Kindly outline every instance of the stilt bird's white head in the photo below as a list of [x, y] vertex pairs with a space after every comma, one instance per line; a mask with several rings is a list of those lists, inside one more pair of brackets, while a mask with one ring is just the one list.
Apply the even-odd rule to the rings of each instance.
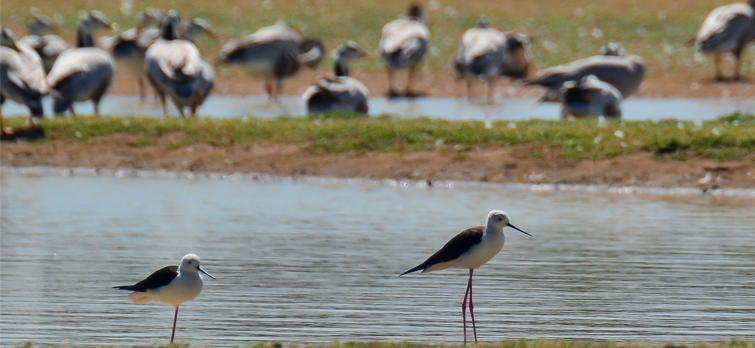
[[188, 254], [183, 257], [179, 266], [179, 271], [184, 272], [188, 272], [195, 273], [200, 272], [208, 276], [213, 279], [215, 279], [215, 277], [203, 270], [200, 266], [200, 260], [198, 256], [194, 254]]
[[489, 213], [487, 221], [487, 226], [490, 228], [501, 229], [501, 230], [505, 227], [510, 227], [529, 236], [531, 236], [530, 234], [516, 227], [510, 223], [509, 216], [506, 212], [499, 210], [494, 210]]

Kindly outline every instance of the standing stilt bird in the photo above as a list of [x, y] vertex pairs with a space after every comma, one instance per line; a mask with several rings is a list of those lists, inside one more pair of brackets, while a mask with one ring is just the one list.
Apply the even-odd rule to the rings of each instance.
[[167, 266], [156, 271], [145, 279], [133, 285], [123, 286], [115, 286], [114, 289], [133, 291], [127, 298], [135, 304], [146, 304], [152, 302], [156, 302], [175, 307], [175, 312], [170, 343], [172, 344], [174, 339], [178, 310], [179, 306], [185, 302], [191, 301], [198, 296], [202, 289], [203, 285], [202, 277], [199, 272], [203, 273], [213, 279], [216, 279], [200, 267], [200, 260], [198, 256], [193, 254], [187, 254], [182, 259], [179, 266]]
[[469, 228], [455, 236], [440, 249], [421, 264], [401, 274], [400, 276], [419, 271], [425, 273], [450, 268], [461, 268], [469, 270], [469, 279], [462, 306], [464, 334], [464, 344], [466, 344], [466, 318], [467, 298], [469, 298], [469, 307], [476, 344], [478, 340], [473, 310], [472, 291], [472, 281], [473, 271], [486, 263], [499, 253], [503, 247], [505, 237], [503, 233], [503, 227], [510, 227], [529, 236], [530, 234], [510, 224], [508, 213], [498, 210], [493, 210], [488, 214], [486, 226], [480, 226]]

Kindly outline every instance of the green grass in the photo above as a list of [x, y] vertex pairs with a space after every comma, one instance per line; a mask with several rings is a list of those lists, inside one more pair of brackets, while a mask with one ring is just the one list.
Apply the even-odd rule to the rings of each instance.
[[[147, 118], [143, 117], [76, 117], [46, 118], [38, 123], [45, 129], [46, 141], [61, 139], [80, 140], [117, 133], [128, 133], [144, 136], [130, 143], [134, 147], [155, 146], [157, 136], [175, 132], [184, 133], [168, 148], [178, 148], [195, 144], [209, 144], [215, 146], [247, 145], [263, 140], [299, 145], [314, 153], [376, 152], [406, 152], [437, 149], [461, 152], [485, 147], [520, 144], [538, 144], [530, 155], [534, 157], [546, 156], [545, 150], [555, 151], [564, 159], [598, 159], [644, 151], [652, 153], [660, 158], [683, 159], [689, 156], [700, 156], [721, 161], [741, 159], [755, 150], [755, 116], [734, 114], [706, 122], [686, 122], [674, 120], [653, 121], [630, 121], [587, 119], [568, 121], [553, 121], [537, 120], [484, 122], [480, 121], [451, 121], [426, 118], [401, 119], [384, 116], [366, 118], [362, 117], [351, 118], [343, 115], [320, 119], [283, 117], [276, 119]], [[6, 123], [19, 125], [25, 121], [24, 117], [7, 118]]]
[[[482, 348], [664, 348], [665, 344], [656, 345], [636, 343], [595, 342], [567, 340], [546, 340], [542, 339], [534, 340], [510, 340], [494, 343], [484, 343], [476, 346]], [[458, 344], [437, 344], [425, 343], [389, 342], [385, 343], [377, 342], [334, 342], [336, 343], [323, 344], [291, 345], [285, 347], [297, 348], [301, 347], [316, 348], [435, 348], [462, 347]], [[751, 348], [755, 347], [755, 343], [734, 339], [727, 342], [711, 343], [699, 343], [683, 346], [690, 348]], [[258, 343], [245, 346], [251, 348], [271, 348], [274, 344], [266, 343]], [[158, 347], [187, 348], [191, 346], [187, 344], [173, 344], [175, 345], [157, 346]], [[30, 348], [34, 346], [30, 343], [19, 347]]]
[[[595, 54], [609, 40], [622, 43], [629, 51], [646, 58], [651, 75], [679, 74], [712, 77], [712, 58], [695, 57], [694, 48], [684, 44], [694, 37], [706, 14], [718, 5], [731, 2], [727, 0], [631, 0], [610, 0], [602, 1], [578, 0], [563, 2], [548, 0], [519, 1], [514, 0], [462, 2], [438, 0], [435, 10], [424, 1], [432, 37], [430, 50], [424, 67], [448, 69], [463, 32], [474, 25], [479, 15], [488, 15], [494, 27], [506, 30], [514, 29], [529, 35], [534, 39], [532, 49], [536, 66], [543, 67], [559, 64]], [[226, 38], [237, 38], [280, 20], [307, 36], [322, 38], [329, 50], [345, 40], [355, 40], [369, 52], [376, 54], [382, 26], [405, 10], [406, 2], [393, 0], [379, 2], [331, 0], [269, 1], [256, 0], [252, 1], [230, 0], [221, 3], [193, 0], [159, 0], [135, 1], [131, 14], [120, 11], [120, 1], [71, 0], [63, 2], [51, 0], [35, 0], [30, 2], [4, 1], [0, 21], [14, 29], [22, 37], [23, 25], [29, 17], [29, 7], [36, 6], [49, 15], [59, 13], [63, 20], [61, 35], [72, 38], [77, 26], [77, 12], [81, 9], [100, 9], [124, 30], [136, 26], [135, 13], [145, 7], [178, 8], [185, 17], [204, 17]], [[357, 69], [375, 70], [384, 68], [380, 59], [356, 62]], [[220, 44], [204, 39], [200, 42], [207, 56], [213, 57]], [[753, 71], [753, 64], [745, 64], [745, 71]], [[333, 58], [328, 57], [324, 65], [329, 68]], [[752, 54], [745, 56], [745, 61], [751, 61]], [[755, 46], [751, 46], [750, 52], [755, 52]]]

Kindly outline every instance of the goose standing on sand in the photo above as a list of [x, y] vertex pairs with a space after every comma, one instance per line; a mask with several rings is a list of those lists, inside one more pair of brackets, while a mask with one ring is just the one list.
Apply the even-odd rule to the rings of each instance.
[[490, 27], [490, 23], [486, 17], [481, 17], [478, 21], [476, 27], [468, 30], [463, 35], [461, 43], [453, 62], [457, 77], [467, 79], [467, 100], [471, 99], [472, 79], [486, 80], [488, 86], [487, 101], [492, 103], [493, 95], [493, 85], [500, 76], [508, 76], [514, 78], [525, 76], [530, 63], [531, 57], [528, 48], [528, 41], [526, 36], [513, 32], [503, 33]]
[[164, 16], [162, 11], [148, 8], [139, 13], [137, 26], [107, 40], [107, 45], [112, 55], [120, 65], [121, 62], [131, 73], [137, 77], [139, 95], [141, 100], [144, 100], [146, 94], [145, 89], [144, 61], [146, 52], [150, 45], [157, 41], [160, 37], [160, 32], [159, 28]]
[[720, 81], [725, 79], [721, 70], [721, 61], [724, 54], [728, 52], [734, 53], [735, 61], [735, 68], [733, 80], [741, 80], [742, 54], [748, 44], [755, 40], [755, 0], [750, 0], [749, 3], [738, 3], [717, 7], [707, 16], [698, 32], [695, 43], [703, 53], [714, 54], [715, 59], [716, 79]]
[[[379, 48], [380, 53], [387, 64], [388, 88], [388, 97], [402, 96], [411, 97], [420, 95], [412, 91], [411, 86], [418, 65], [427, 50], [430, 34], [426, 24], [426, 20], [419, 5], [413, 3], [401, 18], [388, 23], [383, 28]], [[405, 69], [409, 70], [406, 88], [403, 95], [397, 92], [393, 86], [393, 80], [394, 70]]]
[[547, 89], [545, 93], [541, 98], [540, 102], [555, 102], [559, 100], [559, 92], [562, 85], [568, 81], [578, 81], [589, 75], [594, 75], [600, 80], [610, 84], [620, 91], [621, 95], [625, 98], [630, 96], [638, 90], [645, 76], [646, 64], [641, 57], [626, 53], [621, 48], [609, 43], [608, 47], [603, 48], [603, 54], [582, 59], [567, 64], [549, 68], [539, 72], [535, 78], [525, 80], [526, 85], [539, 85]]
[[563, 84], [560, 91], [560, 98], [562, 105], [561, 114], [561, 118], [565, 119], [571, 116], [576, 118], [604, 116], [604, 117], [621, 118], [622, 114], [620, 104], [622, 97], [620, 92], [613, 86], [600, 80], [593, 75], [589, 75], [578, 81], [569, 81]]
[[[43, 117], [42, 97], [48, 93], [48, 89], [41, 59], [33, 49], [24, 43], [16, 41], [14, 34], [6, 28], [0, 28], [0, 106], [8, 99], [27, 106], [30, 112], [30, 117]], [[2, 127], [0, 120], [0, 128]]]
[[27, 27], [29, 35], [23, 37], [20, 41], [28, 45], [34, 49], [40, 57], [44, 65], [45, 73], [49, 73], [57, 57], [71, 47], [60, 36], [46, 33], [56, 33], [59, 29], [59, 25], [53, 21], [47, 16], [40, 14], [38, 9], [31, 8], [32, 18], [27, 22]]
[[95, 47], [93, 35], [96, 30], [106, 28], [112, 30], [114, 27], [100, 11], [81, 12], [80, 17], [81, 21], [77, 33], [77, 48], [70, 49], [62, 53], [55, 62], [47, 78], [50, 92], [54, 99], [54, 114], [61, 114], [68, 110], [75, 116], [73, 103], [90, 100], [94, 103], [94, 114], [99, 117], [99, 102], [110, 86], [114, 76], [115, 63], [112, 57], [102, 49]]
[[214, 86], [215, 76], [214, 69], [202, 59], [196, 46], [190, 41], [179, 39], [179, 33], [180, 17], [176, 11], [171, 10], [163, 20], [160, 39], [149, 47], [146, 53], [144, 69], [148, 79], [157, 91], [163, 108], [163, 112], [167, 116], [166, 94], [170, 98], [178, 109], [180, 114], [184, 116], [184, 107], [189, 107], [191, 116], [195, 116], [197, 108], [202, 105]]
[[283, 80], [296, 74], [302, 65], [315, 68], [323, 58], [323, 46], [319, 41], [311, 39], [303, 39], [298, 33], [282, 24], [277, 24], [272, 26], [264, 27], [254, 33], [239, 40], [229, 42], [222, 48], [219, 60], [224, 63], [244, 66], [251, 74], [264, 80], [266, 91], [271, 100], [276, 100], [281, 91]]
[[327, 112], [354, 112], [368, 114], [368, 100], [369, 96], [367, 88], [359, 81], [353, 77], [349, 77], [348, 66], [353, 59], [362, 58], [367, 58], [368, 56], [355, 42], [350, 41], [339, 46], [334, 52], [335, 58], [335, 75], [323, 78], [306, 90], [303, 97], [306, 102], [308, 114]]

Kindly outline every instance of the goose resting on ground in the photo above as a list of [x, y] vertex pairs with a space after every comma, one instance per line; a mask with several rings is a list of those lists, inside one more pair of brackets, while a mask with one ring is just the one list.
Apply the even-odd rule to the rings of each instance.
[[37, 9], [32, 9], [32, 17], [27, 24], [27, 28], [29, 35], [23, 37], [20, 41], [28, 45], [34, 49], [40, 57], [44, 65], [45, 73], [49, 73], [56, 59], [61, 53], [70, 48], [68, 44], [60, 36], [46, 33], [54, 33], [58, 31], [59, 25], [54, 22], [47, 16], [40, 14]]
[[[418, 4], [413, 4], [408, 9], [405, 15], [398, 19], [388, 23], [382, 28], [382, 35], [379, 46], [381, 55], [387, 64], [388, 88], [388, 97], [402, 96], [411, 97], [419, 95], [411, 90], [411, 84], [415, 74], [417, 66], [422, 59], [427, 49], [430, 34], [426, 24], [426, 20]], [[406, 68], [409, 70], [407, 84], [404, 94], [398, 93], [393, 86], [393, 71]]]
[[508, 76], [513, 78], [524, 77], [527, 72], [531, 58], [528, 48], [529, 43], [526, 36], [513, 32], [503, 33], [490, 27], [490, 23], [487, 18], [483, 17], [478, 20], [476, 28], [469, 29], [463, 35], [461, 44], [454, 59], [454, 67], [459, 78], [467, 79], [467, 100], [471, 99], [472, 79], [486, 80], [488, 86], [487, 101], [492, 103], [493, 95], [493, 87], [495, 80], [502, 76]]
[[178, 109], [180, 114], [184, 116], [183, 107], [189, 107], [191, 116], [195, 116], [197, 108], [202, 104], [213, 88], [215, 77], [213, 67], [201, 59], [200, 54], [196, 46], [189, 41], [179, 39], [179, 33], [180, 17], [176, 11], [171, 10], [164, 19], [161, 30], [161, 38], [149, 47], [146, 53], [144, 69], [148, 79], [158, 92], [165, 116], [167, 116], [166, 95], [171, 99]]
[[715, 59], [716, 79], [720, 81], [725, 79], [721, 70], [721, 61], [724, 54], [730, 52], [734, 54], [735, 60], [734, 80], [741, 80], [742, 54], [748, 44], [755, 40], [755, 0], [750, 0], [749, 4], [743, 3], [738, 3], [717, 7], [707, 16], [698, 32], [695, 42], [697, 47], [704, 53], [714, 54]]
[[560, 91], [560, 98], [562, 106], [561, 113], [561, 118], [565, 119], [571, 116], [576, 118], [604, 116], [604, 117], [621, 118], [621, 109], [620, 104], [622, 97], [620, 92], [613, 86], [605, 82], [601, 81], [593, 75], [589, 75], [578, 81], [569, 81], [563, 84]]
[[628, 54], [617, 56], [613, 54], [620, 54], [624, 51], [613, 47], [602, 49], [608, 55], [598, 55], [582, 59], [563, 65], [549, 68], [542, 71], [534, 78], [525, 80], [526, 85], [539, 85], [547, 89], [545, 93], [541, 98], [540, 102], [553, 102], [559, 100], [559, 91], [563, 83], [569, 81], [580, 80], [587, 75], [595, 75], [599, 80], [609, 83], [618, 89], [624, 98], [629, 97], [638, 90], [646, 72], [646, 65], [643, 59], [636, 55]]
[[369, 96], [367, 88], [361, 82], [354, 78], [348, 76], [348, 64], [355, 59], [369, 57], [353, 40], [339, 46], [334, 52], [336, 60], [335, 65], [335, 75], [324, 77], [305, 91], [303, 98], [306, 102], [308, 114], [330, 112], [354, 112], [368, 114], [368, 100]]
[[106, 28], [112, 30], [113, 26], [101, 12], [97, 11], [81, 12], [80, 17], [81, 21], [77, 33], [77, 48], [70, 49], [61, 54], [55, 62], [47, 78], [47, 82], [54, 100], [54, 114], [61, 114], [68, 110], [75, 116], [73, 102], [93, 100], [95, 115], [99, 116], [99, 102], [110, 86], [114, 76], [115, 64], [111, 56], [103, 50], [94, 46], [93, 34], [97, 30]]
[[48, 93], [48, 89], [41, 59], [33, 49], [24, 43], [16, 41], [15, 37], [11, 31], [5, 28], [0, 28], [0, 106], [8, 99], [29, 107], [30, 117], [43, 117], [42, 97]]
[[282, 24], [275, 25], [261, 28], [256, 32], [239, 40], [229, 42], [222, 48], [219, 60], [224, 63], [244, 66], [251, 74], [264, 80], [266, 90], [270, 99], [276, 100], [280, 92], [283, 80], [296, 74], [302, 65], [314, 68], [323, 59], [323, 46], [319, 41], [308, 39], [302, 39], [298, 33]]

